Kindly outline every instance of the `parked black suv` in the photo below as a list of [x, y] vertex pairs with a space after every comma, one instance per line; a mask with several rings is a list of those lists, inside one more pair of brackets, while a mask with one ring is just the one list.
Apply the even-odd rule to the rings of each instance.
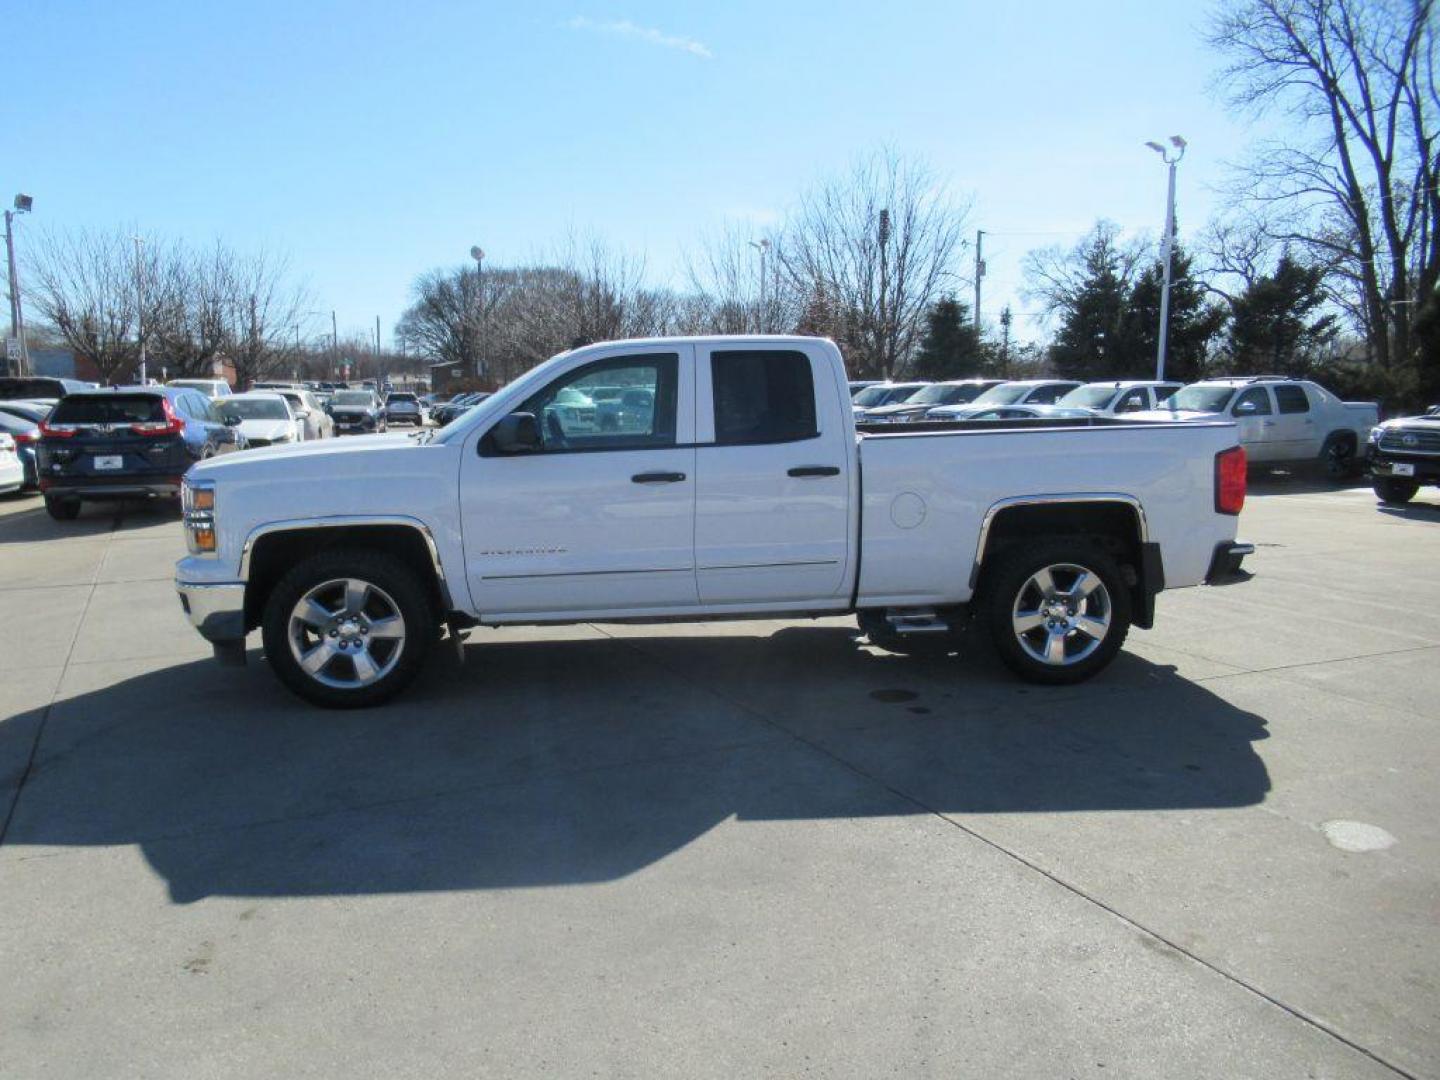
[[1373, 487], [1381, 501], [1390, 504], [1404, 504], [1414, 497], [1421, 485], [1440, 485], [1440, 406], [1433, 406], [1422, 416], [1396, 419], [1387, 421], [1371, 430], [1367, 452]]
[[62, 398], [70, 393], [86, 390], [95, 389], [94, 384], [72, 379], [45, 377], [8, 377], [0, 377], [0, 400], [42, 400]]
[[386, 432], [387, 424], [384, 409], [379, 399], [372, 390], [340, 390], [335, 392], [328, 403], [328, 410], [334, 421], [336, 434]]
[[214, 402], [194, 389], [163, 387], [129, 387], [73, 392], [60, 400], [41, 426], [38, 453], [39, 485], [49, 514], [60, 521], [77, 517], [82, 500], [177, 496], [182, 478], [192, 463], [243, 446], [241, 438], [225, 423], [217, 408], [225, 399]]

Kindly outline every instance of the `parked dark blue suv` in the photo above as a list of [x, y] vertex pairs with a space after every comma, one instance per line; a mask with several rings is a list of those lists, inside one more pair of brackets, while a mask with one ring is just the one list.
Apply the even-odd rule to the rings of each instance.
[[39, 484], [49, 514], [60, 521], [77, 517], [82, 500], [177, 497], [183, 475], [194, 462], [244, 446], [243, 440], [218, 411], [225, 399], [213, 401], [193, 389], [165, 387], [124, 387], [71, 393], [60, 400], [41, 426], [38, 453]]

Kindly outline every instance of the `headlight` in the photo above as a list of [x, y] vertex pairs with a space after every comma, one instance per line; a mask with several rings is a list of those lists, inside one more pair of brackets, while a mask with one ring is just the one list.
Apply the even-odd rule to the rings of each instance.
[[1368, 441], [1374, 443], [1378, 443], [1386, 429], [1382, 426], [1374, 426], [1370, 431]]
[[212, 555], [216, 553], [215, 510], [216, 501], [215, 484], [214, 480], [192, 479], [188, 476], [182, 481], [181, 496], [183, 518], [187, 547], [191, 554]]
[[292, 433], [288, 433], [272, 440], [272, 445], [291, 442], [293, 437]]

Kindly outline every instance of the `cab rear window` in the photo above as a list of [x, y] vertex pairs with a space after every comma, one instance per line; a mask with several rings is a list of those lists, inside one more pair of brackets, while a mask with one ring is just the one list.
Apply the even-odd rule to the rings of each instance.
[[127, 395], [117, 394], [101, 396], [68, 396], [57, 403], [49, 419], [52, 424], [122, 424], [166, 421], [162, 398], [152, 395]]

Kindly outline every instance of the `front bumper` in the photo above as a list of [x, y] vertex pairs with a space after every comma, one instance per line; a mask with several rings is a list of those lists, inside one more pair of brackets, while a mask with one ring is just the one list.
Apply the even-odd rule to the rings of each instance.
[[[1376, 477], [1410, 479], [1422, 484], [1440, 483], [1440, 458], [1423, 455], [1405, 455], [1377, 450], [1372, 444], [1368, 454], [1368, 463], [1371, 474]], [[1397, 473], [1396, 465], [1402, 467]]]
[[203, 637], [217, 647], [217, 656], [222, 646], [239, 646], [242, 650], [245, 637], [245, 584], [241, 582], [213, 583], [194, 583], [177, 580], [175, 584], [181, 605], [190, 622]]
[[1248, 578], [1242, 567], [1244, 557], [1254, 553], [1254, 544], [1237, 540], [1217, 545], [1205, 578], [1207, 584], [1215, 585], [1244, 580]]

